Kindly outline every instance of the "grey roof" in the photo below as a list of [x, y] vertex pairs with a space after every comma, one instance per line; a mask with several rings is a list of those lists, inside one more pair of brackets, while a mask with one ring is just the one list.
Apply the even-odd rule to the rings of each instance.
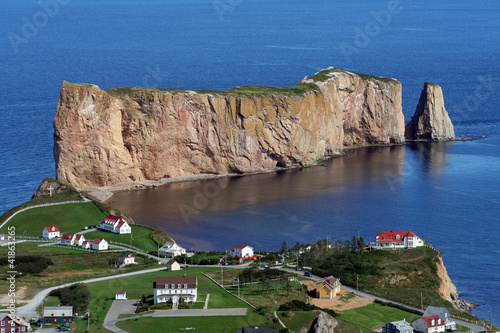
[[446, 308], [433, 306], [428, 306], [423, 316], [423, 317], [434, 316], [432, 315], [437, 315], [442, 318], [440, 319], [447, 320], [449, 317], [449, 312]]
[[72, 317], [73, 315], [73, 306], [46, 306], [44, 309], [44, 317]]

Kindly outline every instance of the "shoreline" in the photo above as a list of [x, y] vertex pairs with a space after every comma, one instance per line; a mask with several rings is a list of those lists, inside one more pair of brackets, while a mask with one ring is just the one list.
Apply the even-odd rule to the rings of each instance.
[[357, 146], [348, 146], [344, 147], [342, 152], [321, 159], [312, 164], [306, 165], [298, 165], [287, 167], [278, 167], [271, 169], [266, 169], [253, 172], [241, 173], [209, 174], [202, 174], [183, 176], [172, 178], [164, 178], [157, 180], [146, 180], [140, 181], [130, 184], [116, 185], [97, 187], [81, 188], [75, 187], [77, 191], [81, 192], [93, 199], [105, 203], [117, 192], [135, 190], [154, 189], [161, 186], [173, 183], [188, 182], [194, 181], [218, 179], [225, 178], [240, 177], [252, 175], [265, 174], [274, 172], [315, 167], [320, 166], [324, 166], [323, 163], [331, 159], [341, 157], [350, 151], [360, 149], [364, 149], [372, 147], [382, 147], [405, 146], [414, 143], [432, 143], [462, 141], [474, 141], [478, 138], [466, 138], [458, 137], [454, 139], [438, 141], [430, 140], [410, 140], [400, 143], [376, 144]]

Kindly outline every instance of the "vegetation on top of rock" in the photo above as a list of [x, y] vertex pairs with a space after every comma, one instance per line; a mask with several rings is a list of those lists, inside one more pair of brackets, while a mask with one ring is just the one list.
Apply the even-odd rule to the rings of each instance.
[[329, 67], [331, 68], [324, 69], [312, 76], [308, 76], [307, 78], [315, 81], [316, 82], [324, 82], [333, 77], [332, 73], [339, 73], [352, 74], [356, 75], [365, 80], [369, 80], [371, 79], [381, 81], [387, 83], [397, 83], [398, 81], [394, 79], [386, 77], [380, 77], [366, 74], [362, 74], [341, 69], [333, 67]]
[[231, 88], [227, 90], [198, 90], [192, 91], [180, 89], [147, 88], [133, 87], [119, 87], [106, 90], [107, 94], [117, 97], [131, 94], [135, 92], [166, 92], [174, 94], [181, 93], [190, 93], [205, 94], [223, 96], [236, 96], [257, 97], [269, 95], [292, 96], [299, 96], [311, 91], [319, 91], [319, 87], [315, 84], [302, 84], [300, 83], [292, 87], [280, 87], [258, 86], [251, 85], [247, 86], [242, 86]]
[[325, 312], [329, 314], [333, 317], [336, 317], [337, 315], [335, 311], [330, 309], [325, 309], [315, 306], [316, 305], [306, 304], [305, 302], [298, 300], [293, 300], [291, 301], [283, 304], [282, 303], [278, 309], [278, 311], [307, 311], [320, 310]]

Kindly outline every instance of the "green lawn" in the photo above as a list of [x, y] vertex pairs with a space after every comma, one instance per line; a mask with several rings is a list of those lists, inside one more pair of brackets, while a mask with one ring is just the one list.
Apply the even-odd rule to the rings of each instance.
[[82, 230], [82, 227], [90, 225], [100, 224], [105, 215], [92, 201], [87, 203], [78, 203], [34, 208], [20, 213], [15, 216], [5, 225], [0, 230], [1, 233], [7, 234], [7, 227], [12, 226], [16, 226], [16, 234], [19, 236], [24, 235], [34, 237], [41, 237], [44, 227], [49, 226], [57, 226], [62, 233], [74, 233]]
[[259, 315], [250, 310], [247, 316], [231, 316], [197, 317], [181, 317], [159, 318], [147, 317], [143, 318], [123, 320], [115, 325], [131, 333], [154, 332], [170, 332], [179, 331], [180, 328], [192, 327], [196, 328], [196, 332], [223, 333], [225, 332], [232, 333], [234, 329], [264, 323], [268, 320], [266, 316]]
[[[88, 286], [93, 295], [90, 312], [92, 313], [91, 317], [90, 332], [103, 332], [99, 328], [101, 327], [105, 316], [110, 307], [115, 295], [115, 291], [120, 290], [126, 290], [128, 299], [140, 299], [143, 295], [147, 296], [153, 294], [153, 282], [160, 276], [181, 276], [185, 274], [198, 277], [198, 293], [201, 295], [200, 299], [204, 299], [206, 293], [210, 293], [208, 308], [227, 308], [244, 307], [250, 309], [246, 304], [226, 292], [206, 277], [202, 275], [202, 272], [212, 270], [209, 268], [188, 268], [178, 271], [162, 271], [127, 277], [91, 283]], [[203, 303], [195, 303], [194, 308], [198, 308], [203, 307]], [[182, 325], [179, 327], [187, 327]]]
[[410, 323], [421, 316], [388, 306], [384, 306], [376, 303], [373, 303], [367, 306], [341, 312], [341, 318], [373, 329], [377, 329], [389, 322], [402, 320], [405, 319]]
[[[111, 241], [123, 243], [127, 245], [131, 245], [137, 247], [141, 249], [152, 251], [157, 251], [157, 246], [155, 242], [149, 237], [153, 230], [140, 226], [132, 225], [131, 224], [132, 234], [115, 234], [115, 233], [105, 231], [97, 230], [84, 234], [85, 238], [88, 240], [92, 240], [96, 238], [104, 238], [107, 242]], [[131, 238], [132, 235], [132, 243], [130, 242]]]
[[283, 315], [283, 311], [276, 312], [279, 317], [288, 329], [294, 332], [299, 332], [300, 328], [305, 327], [308, 331], [312, 324], [312, 323], [318, 314], [317, 312], [309, 311], [289, 311], [290, 316], [288, 317]]

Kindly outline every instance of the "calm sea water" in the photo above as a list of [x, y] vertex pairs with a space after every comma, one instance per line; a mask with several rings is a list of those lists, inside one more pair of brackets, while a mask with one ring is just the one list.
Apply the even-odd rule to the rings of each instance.
[[[497, 100], [500, 83], [500, 18], [500, 3], [493, 1], [345, 1], [186, 0], [182, 1], [83, 0], [37, 1], [3, 0], [0, 6], [0, 158], [0, 212], [28, 200], [43, 178], [54, 175], [52, 122], [62, 81], [95, 83], [103, 88], [119, 86], [142, 86], [199, 89], [223, 89], [246, 84], [291, 86], [305, 76], [331, 65], [359, 72], [395, 77], [403, 83], [403, 107], [407, 121], [412, 116], [424, 81], [436, 82], [443, 87], [447, 107], [459, 136], [486, 136], [483, 140], [414, 147], [375, 148], [351, 152], [344, 157], [329, 161], [320, 167], [211, 182], [175, 184], [153, 191], [123, 193], [112, 200], [118, 206], [124, 206], [138, 222], [157, 225], [169, 232], [183, 245], [200, 249], [233, 247], [235, 243], [248, 243], [262, 249], [277, 249], [283, 240], [307, 242], [319, 237], [346, 238], [359, 231], [366, 240], [382, 229], [411, 229], [442, 250], [450, 275], [465, 299], [482, 304], [474, 313], [500, 323], [500, 267], [498, 246], [500, 126]], [[207, 200], [199, 199], [198, 191], [208, 193]]]

